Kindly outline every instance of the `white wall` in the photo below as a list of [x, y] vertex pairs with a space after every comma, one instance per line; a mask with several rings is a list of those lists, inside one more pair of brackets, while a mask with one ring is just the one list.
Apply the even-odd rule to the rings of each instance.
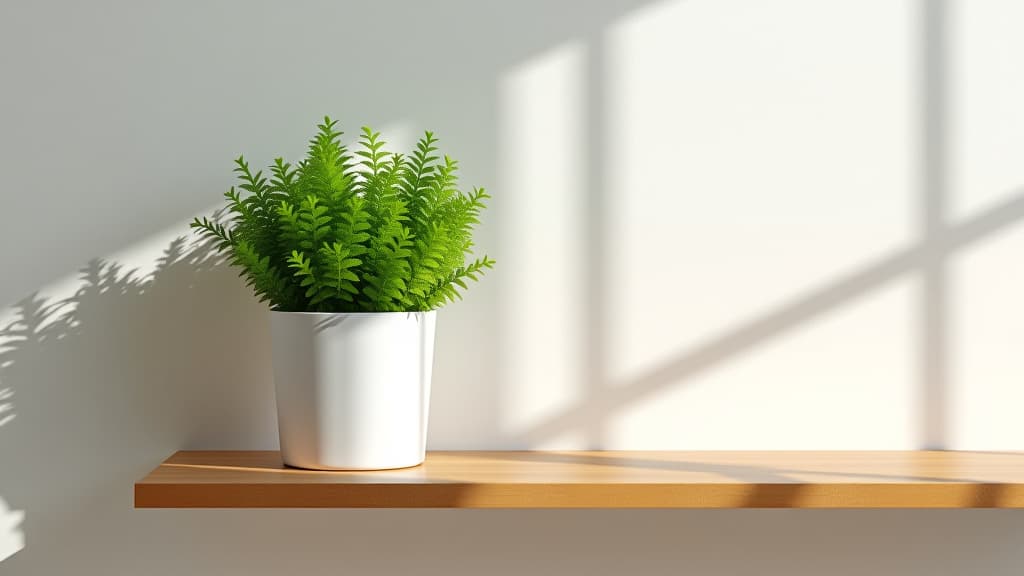
[[278, 155], [296, 158], [321, 115], [336, 116], [350, 132], [370, 123], [404, 146], [429, 127], [462, 163], [464, 182], [489, 186], [495, 197], [477, 243], [500, 262], [497, 269], [440, 318], [430, 441], [433, 448], [599, 447], [632, 449], [825, 448], [1021, 450], [1024, 319], [1024, 274], [1014, 273], [1024, 253], [1024, 78], [1023, 4], [1010, 0], [612, 0], [601, 2], [165, 2], [158, 5], [102, 0], [88, 3], [5, 0], [0, 7], [0, 323], [6, 347], [0, 350], [0, 573], [16, 575], [397, 574], [1019, 574], [1024, 560], [1024, 515], [1015, 512], [567, 511], [139, 511], [132, 509], [132, 482], [177, 448], [276, 448], [265, 314], [231, 272], [190, 244], [185, 222], [212, 209], [231, 180], [231, 159], [241, 151], [259, 165]]

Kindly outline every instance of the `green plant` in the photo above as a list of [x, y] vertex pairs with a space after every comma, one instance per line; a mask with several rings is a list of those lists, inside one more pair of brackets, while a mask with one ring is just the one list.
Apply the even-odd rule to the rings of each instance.
[[270, 168], [269, 178], [259, 171], [253, 174], [243, 156], [234, 161], [240, 184], [225, 193], [228, 215], [225, 220], [198, 218], [190, 225], [208, 238], [238, 266], [258, 297], [277, 310], [331, 312], [432, 310], [461, 297], [460, 291], [495, 263], [486, 256], [467, 262], [473, 246], [472, 232], [489, 196], [482, 187], [465, 194], [457, 189], [457, 161], [437, 154], [437, 139], [427, 131], [409, 156], [385, 151], [380, 134], [364, 127], [353, 154], [342, 143], [334, 121], [326, 117], [309, 145], [306, 158], [294, 166], [278, 158]]

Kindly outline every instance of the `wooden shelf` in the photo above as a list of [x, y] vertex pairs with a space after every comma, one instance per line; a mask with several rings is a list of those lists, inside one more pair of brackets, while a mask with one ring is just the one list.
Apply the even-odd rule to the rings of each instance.
[[1024, 453], [941, 452], [431, 452], [423, 466], [398, 470], [367, 472], [319, 472], [284, 467], [277, 451], [185, 451], [176, 453], [135, 486], [135, 507], [143, 508], [695, 508], [1024, 508]]

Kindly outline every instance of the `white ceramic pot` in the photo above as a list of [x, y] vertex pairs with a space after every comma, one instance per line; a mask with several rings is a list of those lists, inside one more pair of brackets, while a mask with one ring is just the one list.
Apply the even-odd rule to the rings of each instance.
[[432, 369], [436, 312], [366, 313], [308, 313], [271, 311], [273, 369], [276, 389], [280, 444], [283, 460], [287, 465], [310, 469], [361, 470], [399, 468], [417, 465], [424, 461]]

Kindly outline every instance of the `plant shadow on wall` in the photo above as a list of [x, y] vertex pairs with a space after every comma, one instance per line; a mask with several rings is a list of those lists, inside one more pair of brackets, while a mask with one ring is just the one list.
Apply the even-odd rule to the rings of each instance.
[[[244, 286], [207, 244], [178, 238], [167, 247], [152, 273], [144, 275], [111, 262], [93, 260], [81, 272], [79, 289], [69, 298], [52, 301], [34, 294], [15, 305], [15, 320], [0, 330], [0, 385], [5, 391], [5, 424], [0, 432], [0, 495], [11, 509], [26, 511], [21, 528], [27, 548], [9, 561], [33, 555], [33, 543], [46, 543], [31, 562], [46, 564], [47, 549], [88, 556], [96, 538], [114, 538], [131, 524], [122, 517], [130, 511], [129, 481], [145, 473], [162, 457], [185, 444], [207, 445], [218, 440], [239, 448], [273, 444], [273, 407], [266, 402], [270, 382], [265, 350], [251, 347], [260, 340], [237, 338], [238, 333], [260, 334], [265, 317], [257, 312], [259, 304], [245, 292]], [[77, 516], [95, 519], [95, 529], [84, 532], [68, 526], [52, 503], [67, 492], [88, 496], [64, 503]]]

